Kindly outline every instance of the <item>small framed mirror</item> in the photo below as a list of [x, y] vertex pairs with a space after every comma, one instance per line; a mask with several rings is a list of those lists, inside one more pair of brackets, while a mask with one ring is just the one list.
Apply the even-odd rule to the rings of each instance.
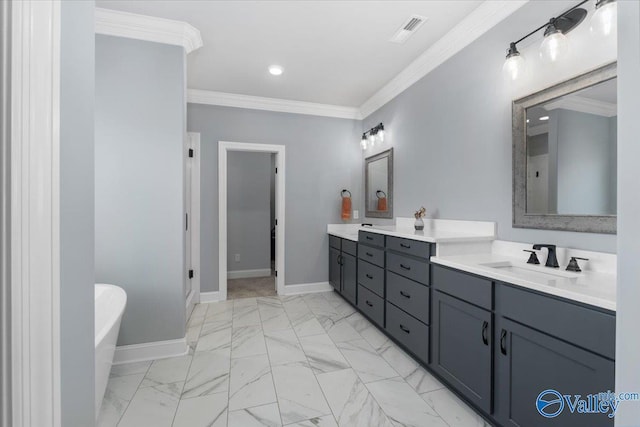
[[617, 90], [616, 63], [613, 63], [513, 102], [513, 227], [616, 234], [617, 157]]
[[368, 217], [385, 218], [393, 218], [393, 149], [390, 149], [365, 159], [365, 215]]

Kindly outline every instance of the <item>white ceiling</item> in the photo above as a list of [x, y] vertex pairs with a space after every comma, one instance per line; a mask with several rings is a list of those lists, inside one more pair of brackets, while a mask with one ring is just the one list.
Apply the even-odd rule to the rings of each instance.
[[[188, 87], [229, 93], [357, 107], [363, 103], [483, 2], [477, 0], [435, 1], [166, 1], [128, 1], [98, 0], [96, 6], [187, 22], [200, 30], [204, 43], [203, 47], [188, 55]], [[429, 20], [404, 44], [395, 44], [387, 41], [412, 13], [426, 16]], [[278, 64], [284, 67], [284, 74], [279, 77], [271, 76], [266, 69], [270, 64]]]

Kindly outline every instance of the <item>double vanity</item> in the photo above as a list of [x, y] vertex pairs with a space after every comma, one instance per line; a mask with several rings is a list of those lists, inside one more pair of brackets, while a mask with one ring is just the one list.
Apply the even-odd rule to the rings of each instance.
[[[614, 390], [615, 344], [615, 255], [558, 249], [559, 269], [544, 267], [545, 251], [540, 252], [542, 265], [527, 264], [529, 245], [495, 240], [495, 224], [438, 220], [428, 221], [424, 231], [414, 231], [411, 220], [398, 218], [395, 226], [328, 225], [329, 241], [330, 281], [335, 290], [451, 389], [496, 426], [613, 426], [613, 419], [604, 414], [572, 412], [567, 408], [554, 418], [545, 418], [538, 412], [536, 401], [541, 392], [552, 388], [563, 395], [581, 395], [587, 401], [587, 395]], [[569, 257], [591, 258], [581, 272], [565, 271]]]

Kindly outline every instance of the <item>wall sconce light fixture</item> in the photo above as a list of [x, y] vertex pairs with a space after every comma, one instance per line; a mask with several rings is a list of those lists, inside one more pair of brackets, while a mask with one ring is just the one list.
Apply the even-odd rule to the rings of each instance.
[[[526, 72], [526, 61], [517, 49], [516, 45], [544, 28], [544, 38], [540, 46], [539, 53], [542, 60], [551, 63], [558, 61], [568, 52], [568, 41], [565, 35], [578, 26], [586, 17], [587, 11], [580, 7], [590, 0], [584, 0], [557, 17], [552, 18], [547, 22], [516, 41], [510, 43], [502, 70], [510, 80], [517, 80]], [[615, 32], [617, 20], [617, 5], [616, 0], [597, 0], [595, 6], [596, 10], [591, 19], [591, 33], [599, 37], [605, 37]]]
[[383, 124], [379, 122], [379, 124], [368, 130], [362, 134], [361, 147], [364, 151], [368, 148], [373, 147], [376, 143], [380, 143], [384, 142], [385, 137], [385, 133]]

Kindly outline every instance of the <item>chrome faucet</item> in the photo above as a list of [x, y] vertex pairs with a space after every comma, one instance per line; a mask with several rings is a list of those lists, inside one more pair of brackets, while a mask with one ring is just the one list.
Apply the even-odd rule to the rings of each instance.
[[559, 268], [559, 266], [556, 255], [556, 245], [546, 244], [534, 244], [533, 247], [534, 250], [539, 250], [543, 248], [543, 247], [548, 249], [548, 254], [545, 265], [547, 267], [555, 268]]

